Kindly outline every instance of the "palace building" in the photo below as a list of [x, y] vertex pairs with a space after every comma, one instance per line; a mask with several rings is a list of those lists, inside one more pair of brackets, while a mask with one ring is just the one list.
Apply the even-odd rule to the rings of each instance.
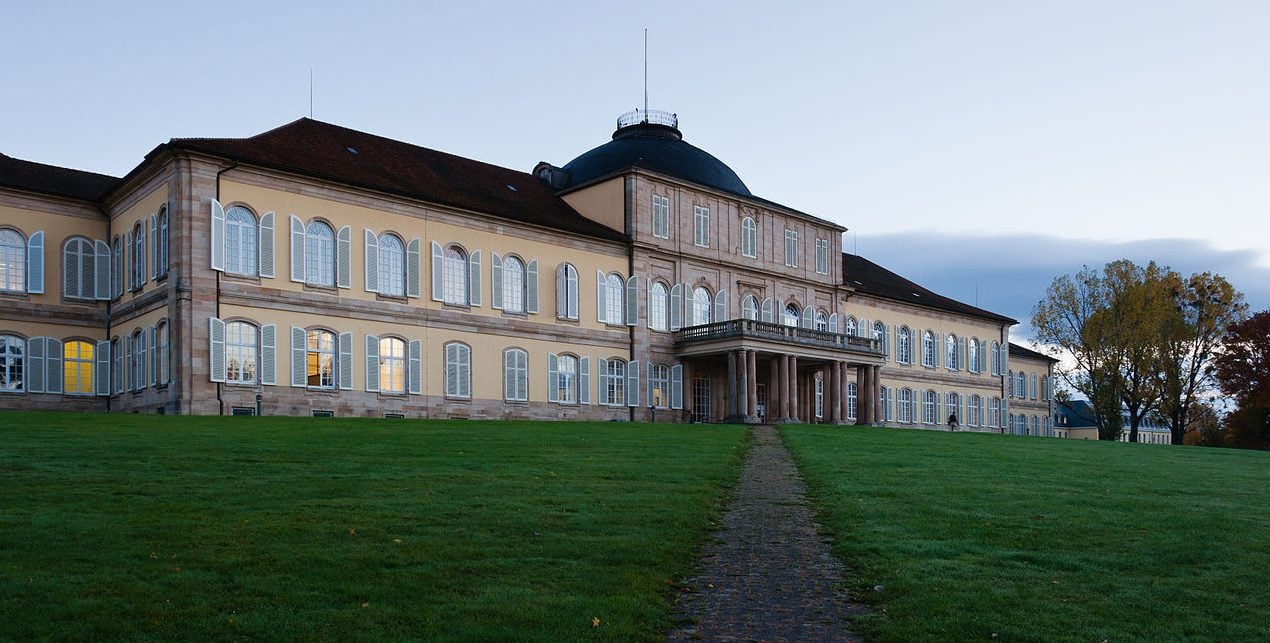
[[683, 139], [675, 114], [636, 111], [620, 117], [612, 139], [562, 165], [541, 163], [529, 173], [512, 170], [306, 118], [245, 139], [183, 138], [159, 145], [120, 179], [0, 156], [0, 408], [162, 413], [691, 421], [863, 423], [1052, 435], [1037, 392], [1048, 400], [1051, 363], [1017, 351], [1008, 339], [1012, 319], [936, 294], [860, 256], [840, 252], [843, 226], [754, 195], [730, 167]]

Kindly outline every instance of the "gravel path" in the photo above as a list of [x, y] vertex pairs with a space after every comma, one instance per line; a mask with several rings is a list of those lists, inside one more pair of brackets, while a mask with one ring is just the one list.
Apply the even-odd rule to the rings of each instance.
[[754, 442], [747, 455], [737, 488], [715, 536], [705, 547], [698, 565], [701, 575], [685, 580], [688, 590], [679, 596], [676, 615], [689, 624], [669, 633], [669, 641], [859, 641], [847, 631], [846, 619], [851, 609], [842, 589], [842, 564], [830, 555], [827, 542], [821, 537], [805, 497], [805, 485], [775, 428], [761, 425], [751, 430]]

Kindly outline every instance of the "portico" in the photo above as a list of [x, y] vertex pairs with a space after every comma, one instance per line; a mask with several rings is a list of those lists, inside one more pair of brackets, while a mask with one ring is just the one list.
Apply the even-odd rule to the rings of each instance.
[[822, 383], [822, 423], [847, 424], [849, 415], [849, 384], [855, 381], [857, 393], [856, 424], [869, 424], [877, 421], [881, 399], [878, 371], [884, 357], [879, 342], [872, 339], [745, 319], [738, 319], [680, 329], [675, 336], [676, 355], [686, 366], [686, 380], [693, 381], [704, 373], [716, 371], [713, 381], [723, 381], [723, 412], [701, 412], [695, 395], [685, 395], [685, 408], [691, 418], [741, 423], [791, 423], [815, 421], [815, 384], [818, 378]]

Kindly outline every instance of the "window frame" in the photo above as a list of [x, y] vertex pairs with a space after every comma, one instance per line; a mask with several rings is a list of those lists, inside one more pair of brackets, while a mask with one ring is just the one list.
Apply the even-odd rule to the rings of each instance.
[[[27, 338], [11, 333], [0, 334], [0, 393], [22, 393], [26, 391], [27, 349]], [[12, 384], [16, 370], [16, 387]]]
[[[0, 287], [0, 292], [20, 294], [27, 292], [27, 246], [28, 240], [25, 234], [15, 228], [5, 227], [0, 229], [0, 273], [3, 277]], [[5, 243], [4, 238], [8, 235], [12, 235], [16, 242]], [[16, 281], [17, 286], [11, 288], [7, 285]]]
[[670, 201], [668, 197], [658, 194], [654, 194], [652, 198], [652, 235], [657, 238], [669, 239], [669, 210]]
[[785, 252], [784, 265], [787, 267], [799, 267], [799, 236], [798, 231], [788, 228], [784, 228]]
[[444, 391], [446, 399], [472, 399], [471, 347], [467, 344], [462, 342], [447, 342], [443, 349], [445, 359], [444, 386]]
[[513, 314], [526, 314], [527, 287], [527, 275], [526, 262], [518, 256], [510, 254], [501, 258], [502, 281], [501, 310], [506, 313]]
[[241, 205], [234, 205], [225, 210], [225, 273], [247, 277], [259, 277], [259, 222], [254, 212], [248, 207]]
[[451, 243], [444, 246], [442, 250], [442, 304], [467, 307], [471, 305], [470, 301], [470, 261], [471, 255], [464, 247], [456, 243]]
[[[333, 289], [337, 287], [337, 274], [338, 268], [336, 231], [332, 225], [320, 219], [314, 219], [305, 225], [305, 244], [304, 249], [305, 285]], [[319, 236], [319, 230], [326, 231]], [[326, 232], [331, 236], [325, 237]], [[329, 255], [329, 265], [327, 261]]]
[[669, 287], [664, 281], [653, 281], [649, 289], [648, 318], [648, 325], [651, 330], [664, 332], [670, 329], [669, 316], [670, 307], [669, 300]]
[[828, 265], [829, 247], [829, 243], [828, 239], [816, 238], [816, 273], [824, 275], [829, 273]]
[[703, 206], [694, 205], [694, 245], [698, 247], [710, 248], [710, 208]]
[[407, 276], [406, 243], [402, 238], [391, 232], [380, 233], [376, 241], [377, 293], [386, 297], [407, 298]]
[[[528, 352], [522, 348], [516, 347], [504, 348], [502, 353], [503, 363], [502, 373], [503, 377], [503, 401], [521, 403], [529, 401], [529, 365]], [[514, 379], [512, 379], [514, 391], [509, 392], [507, 385], [509, 381], [509, 370]], [[513, 364], [508, 363], [509, 357], [515, 360]]]
[[[84, 339], [67, 339], [62, 342], [62, 360], [63, 378], [62, 395], [82, 397], [95, 395], [95, 343]], [[71, 358], [71, 347], [81, 345], [87, 349], [87, 357], [83, 357], [85, 349], [81, 348], [76, 357]], [[71, 377], [72, 364], [77, 364], [75, 378]], [[88, 390], [81, 390], [80, 385], [86, 381], [88, 385]], [[83, 371], [86, 367], [88, 376], [84, 378]], [[71, 391], [73, 381], [76, 391]]]
[[[255, 323], [244, 320], [230, 320], [225, 322], [225, 384], [251, 386], [259, 383], [260, 375], [260, 327]], [[250, 328], [252, 335], [249, 342], [243, 340], [241, 331], [243, 327]], [[238, 377], [231, 375], [235, 355], [238, 359]], [[234, 330], [239, 330], [236, 338]], [[239, 340], [233, 342], [231, 338]]]
[[[305, 330], [306, 340], [306, 388], [310, 390], [332, 391], [337, 389], [338, 383], [338, 333], [326, 328], [309, 328]], [[323, 383], [323, 374], [324, 357], [329, 355], [330, 369], [330, 385]], [[330, 336], [330, 351], [324, 350], [322, 341], [324, 336]], [[317, 384], [311, 383], [314, 375], [318, 378]], [[314, 348], [314, 338], [318, 340]], [[316, 374], [312, 367], [316, 364]]]
[[747, 216], [743, 218], [741, 226], [741, 255], [748, 258], [756, 258], [757, 250], [757, 226], [753, 217]]

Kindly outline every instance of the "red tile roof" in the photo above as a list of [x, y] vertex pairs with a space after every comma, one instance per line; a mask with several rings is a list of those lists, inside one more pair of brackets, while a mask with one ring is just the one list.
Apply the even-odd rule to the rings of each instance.
[[27, 191], [85, 201], [96, 202], [121, 180], [111, 176], [49, 165], [13, 158], [0, 153], [0, 187]]
[[249, 138], [177, 138], [151, 152], [151, 156], [166, 147], [225, 157], [234, 161], [481, 213], [613, 241], [626, 240], [626, 235], [582, 216], [533, 175], [311, 119], [303, 118]]

